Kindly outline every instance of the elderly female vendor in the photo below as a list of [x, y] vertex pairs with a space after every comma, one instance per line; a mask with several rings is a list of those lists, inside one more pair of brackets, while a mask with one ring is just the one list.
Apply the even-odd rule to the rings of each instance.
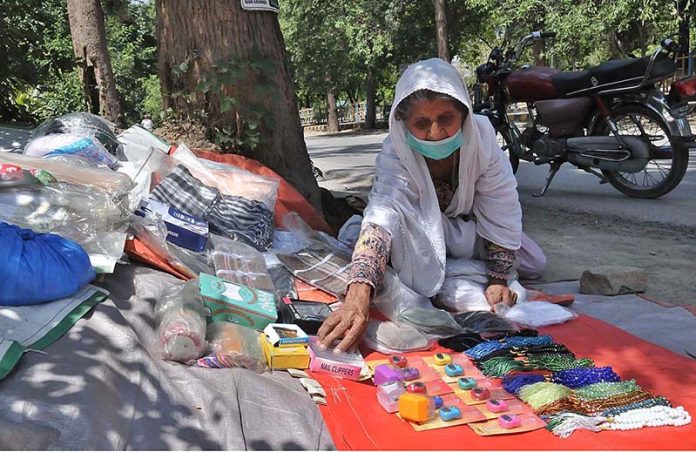
[[389, 259], [401, 282], [422, 296], [431, 297], [442, 294], [443, 284], [457, 261], [480, 264], [481, 275], [462, 278], [465, 286], [451, 286], [450, 290], [470, 304], [462, 310], [489, 309], [501, 303], [512, 305], [517, 297], [516, 288], [523, 290], [515, 280], [515, 269], [525, 277], [537, 277], [545, 265], [545, 258], [538, 246], [522, 233], [522, 214], [511, 166], [496, 142], [495, 132], [487, 118], [473, 114], [468, 93], [457, 70], [441, 59], [431, 59], [410, 65], [397, 83], [395, 100], [389, 119], [389, 133], [376, 160], [376, 175], [351, 264], [350, 281], [343, 306], [330, 315], [317, 334], [325, 346], [343, 337], [337, 348], [343, 351], [360, 340], [366, 328], [371, 297], [380, 286]]

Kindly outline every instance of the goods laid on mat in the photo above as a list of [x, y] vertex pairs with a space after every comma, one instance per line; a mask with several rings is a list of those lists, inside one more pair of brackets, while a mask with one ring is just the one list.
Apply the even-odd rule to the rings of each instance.
[[481, 436], [516, 433], [546, 428], [559, 437], [566, 438], [575, 430], [584, 429], [596, 432], [608, 430], [628, 430], [648, 427], [683, 426], [692, 422], [689, 413], [681, 406], [674, 406], [665, 398], [642, 389], [634, 379], [623, 380], [610, 366], [596, 366], [591, 358], [577, 356], [563, 344], [555, 343], [550, 335], [537, 335], [536, 330], [523, 330], [521, 335], [510, 333], [500, 334], [486, 340], [475, 334], [440, 340], [442, 345], [455, 343], [460, 351], [451, 353], [438, 352], [431, 356], [419, 356], [414, 354], [392, 355], [385, 359], [366, 362], [373, 376], [378, 402], [387, 413], [392, 413], [409, 422], [417, 432], [466, 424]]

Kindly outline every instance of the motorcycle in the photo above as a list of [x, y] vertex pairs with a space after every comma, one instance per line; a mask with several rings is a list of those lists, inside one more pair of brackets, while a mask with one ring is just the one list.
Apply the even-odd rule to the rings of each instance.
[[[512, 168], [516, 171], [520, 160], [551, 166], [544, 188], [536, 196], [543, 196], [563, 163], [567, 162], [600, 178], [600, 183], [608, 183], [626, 195], [639, 198], [657, 198], [673, 190], [684, 177], [689, 162], [689, 146], [695, 142], [687, 118], [688, 108], [687, 101], [696, 99], [696, 78], [674, 82], [667, 97], [656, 87], [657, 83], [672, 76], [676, 70], [675, 58], [680, 45], [669, 38], [664, 39], [658, 49], [647, 57], [612, 60], [586, 70], [563, 72], [548, 67], [518, 66], [517, 62], [523, 50], [535, 41], [555, 37], [556, 33], [536, 31], [526, 36], [504, 53], [497, 47], [490, 51], [488, 62], [475, 69], [479, 86], [474, 89], [474, 112], [487, 116], [502, 138], [501, 148], [508, 152]], [[522, 131], [508, 115], [507, 107], [514, 103], [526, 103], [531, 124]], [[483, 84], [487, 85], [487, 92], [482, 92]]]

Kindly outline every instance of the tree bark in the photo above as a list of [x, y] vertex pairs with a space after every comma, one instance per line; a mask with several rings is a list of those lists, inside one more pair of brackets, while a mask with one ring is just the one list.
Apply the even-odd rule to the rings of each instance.
[[435, 11], [435, 15], [437, 38], [438, 57], [450, 63], [450, 60], [447, 37], [446, 8], [445, 0], [433, 0]]
[[[295, 92], [291, 81], [285, 44], [279, 26], [277, 14], [271, 12], [242, 10], [239, 0], [157, 0], [158, 66], [165, 108], [181, 105], [176, 99], [183, 93], [204, 101], [210, 123], [222, 127], [233, 127], [238, 114], [242, 118], [254, 111], [263, 111], [262, 124], [258, 126], [263, 138], [255, 149], [240, 149], [241, 153], [262, 163], [272, 169], [294, 186], [306, 199], [321, 211], [321, 198], [318, 185], [313, 175], [311, 162], [304, 141]], [[262, 70], [264, 79], [278, 88], [272, 95], [258, 91], [260, 75], [249, 71], [236, 85], [225, 88], [225, 95], [234, 98], [237, 102], [233, 108], [227, 111], [220, 107], [221, 93], [205, 95], [195, 88], [199, 81], [214, 72], [213, 65], [218, 62], [251, 62], [262, 60], [272, 63], [272, 71]], [[188, 67], [184, 75], [176, 76], [173, 69], [186, 62]]]
[[67, 0], [67, 8], [74, 53], [78, 60], [79, 73], [83, 86], [86, 101], [90, 112], [100, 115], [122, 127], [125, 125], [115, 79], [107, 46], [103, 11], [99, 0]]
[[336, 99], [335, 94], [332, 88], [327, 89], [327, 131], [331, 133], [335, 133], [339, 131], [339, 127], [337, 111]]
[[679, 29], [681, 49], [680, 50], [681, 56], [688, 56], [690, 49], [690, 14], [687, 8], [688, 4], [688, 0], [677, 0], [677, 9], [679, 20]]
[[376, 85], [374, 75], [372, 68], [368, 66], [367, 70], [366, 85], [366, 105], [365, 128], [370, 129], [376, 128], [376, 106], [375, 102], [376, 94]]

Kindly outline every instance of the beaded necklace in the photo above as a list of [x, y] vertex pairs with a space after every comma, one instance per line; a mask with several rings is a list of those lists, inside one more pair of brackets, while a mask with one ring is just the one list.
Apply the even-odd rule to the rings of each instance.
[[525, 363], [509, 357], [500, 356], [489, 359], [480, 364], [480, 368], [484, 375], [491, 377], [501, 377], [506, 375], [515, 370], [524, 370], [528, 368]]
[[535, 354], [545, 354], [549, 353], [566, 354], [570, 355], [575, 356], [565, 345], [556, 343], [551, 344], [535, 345], [531, 345], [523, 347], [512, 347], [511, 352], [512, 354], [520, 356], [527, 356]]
[[576, 395], [582, 400], [587, 401], [610, 398], [610, 397], [634, 391], [640, 389], [634, 380], [626, 380], [628, 381], [614, 382], [601, 382], [580, 388], [575, 391]]
[[497, 341], [489, 341], [483, 342], [475, 346], [464, 352], [468, 356], [473, 359], [479, 361], [491, 353], [495, 352], [502, 349], [508, 349], [512, 347], [522, 347], [532, 345], [546, 345], [554, 343], [551, 336], [538, 336], [537, 337], [521, 336], [504, 337]]
[[653, 406], [655, 407], [637, 409], [625, 412], [608, 419], [608, 422], [600, 425], [601, 428], [607, 430], [628, 430], [637, 429], [645, 427], [672, 426], [683, 426], [691, 423], [691, 415], [682, 407], [673, 408], [664, 406]]
[[656, 397], [637, 402], [622, 406], [605, 410], [602, 414], [607, 417], [615, 416], [624, 412], [640, 408], [647, 408], [655, 406], [671, 406], [671, 403], [665, 398], [661, 396]]
[[594, 362], [588, 358], [575, 359], [574, 355], [562, 354], [539, 354], [537, 355], [532, 355], [527, 358], [530, 367], [538, 369], [544, 369], [556, 371], [580, 367], [594, 367]]
[[524, 386], [536, 383], [545, 381], [545, 377], [537, 374], [531, 375], [524, 375], [506, 376], [502, 383], [503, 388], [509, 393], [517, 395], [518, 391]]
[[557, 371], [552, 374], [551, 381], [568, 387], [574, 389], [600, 382], [615, 382], [620, 381], [620, 377], [615, 373], [611, 367], [606, 367], [592, 368], [580, 367]]
[[522, 387], [518, 395], [520, 399], [529, 405], [535, 410], [546, 405], [568, 396], [572, 394], [572, 390], [564, 386], [553, 383], [545, 382], [540, 382]]
[[634, 403], [654, 398], [654, 395], [651, 394], [640, 389], [625, 393], [616, 395], [607, 398], [585, 401], [584, 399], [580, 404], [584, 413], [589, 414], [597, 414], [609, 409], [628, 405]]

